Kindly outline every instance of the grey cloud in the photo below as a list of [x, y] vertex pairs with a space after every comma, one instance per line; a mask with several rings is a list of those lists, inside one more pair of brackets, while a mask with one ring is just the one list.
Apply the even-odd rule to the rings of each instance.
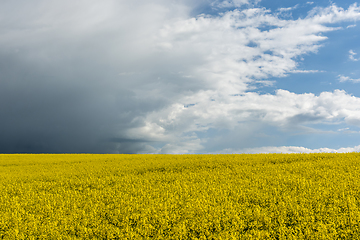
[[296, 115], [289, 118], [288, 121], [290, 125], [294, 125], [307, 123], [309, 122], [313, 123], [318, 121], [326, 119], [325, 118], [325, 116], [322, 116], [318, 114], [314, 114], [306, 113], [304, 114], [296, 114]]
[[348, 117], [350, 118], [346, 119], [346, 122], [351, 125], [358, 126], [360, 126], [360, 120], [357, 116], [357, 118], [353, 117]]

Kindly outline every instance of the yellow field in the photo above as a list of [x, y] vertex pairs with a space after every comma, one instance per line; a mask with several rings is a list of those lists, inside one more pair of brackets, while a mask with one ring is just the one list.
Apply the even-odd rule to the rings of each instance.
[[0, 239], [360, 239], [360, 153], [348, 153], [346, 154], [287, 154], [227, 155], [93, 155], [89, 154], [31, 155], [0, 155]]

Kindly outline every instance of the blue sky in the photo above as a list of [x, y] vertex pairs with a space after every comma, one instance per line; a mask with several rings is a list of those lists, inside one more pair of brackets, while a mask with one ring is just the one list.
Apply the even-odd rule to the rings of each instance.
[[360, 6], [353, 1], [221, 0], [153, 0], [126, 0], [49, 1], [41, 0], [13, 2], [0, 1], [0, 152], [7, 153], [203, 153], [313, 152], [347, 152], [360, 150], [360, 24]]

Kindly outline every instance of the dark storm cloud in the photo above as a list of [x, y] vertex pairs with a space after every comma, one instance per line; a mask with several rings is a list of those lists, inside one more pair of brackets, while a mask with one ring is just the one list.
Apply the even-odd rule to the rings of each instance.
[[28, 69], [19, 62], [12, 62], [18, 69], [7, 68], [1, 63], [0, 70], [3, 76], [7, 76], [2, 79], [0, 92], [1, 126], [1, 137], [0, 152], [105, 152], [115, 147], [101, 139], [111, 136], [123, 128], [131, 127], [136, 124], [130, 124], [134, 114], [138, 115], [140, 111], [138, 107], [139, 102], [134, 99], [134, 94], [127, 90], [107, 91], [107, 95], [101, 92], [101, 81], [91, 83], [81, 82], [77, 78], [83, 78], [90, 79], [95, 76], [83, 76], [76, 74], [62, 77], [68, 82], [62, 83], [62, 79], [56, 71], [65, 69], [49, 69], [50, 72], [45, 72], [32, 68]]
[[[12, 62], [17, 69], [1, 64], [0, 68], [3, 78], [1, 83], [0, 94], [1, 123], [0, 127], [1, 137], [0, 152], [112, 152], [117, 148], [116, 141], [107, 141], [111, 137], [117, 137], [122, 135], [124, 129], [140, 126], [142, 121], [132, 121], [134, 117], [144, 115], [149, 110], [153, 110], [162, 105], [155, 99], [140, 99], [130, 90], [118, 88], [115, 84], [111, 86], [106, 86], [108, 83], [98, 76], [91, 71], [85, 74], [73, 69], [74, 73], [68, 74], [61, 73], [65, 68], [48, 68], [49, 72], [39, 71], [35, 68], [28, 68], [19, 62]], [[128, 149], [117, 149], [121, 152], [128, 152]], [[134, 144], [142, 142], [138, 140], [132, 143]]]
[[[80, 4], [71, 4], [71, 2], [52, 1], [53, 4], [40, 1], [18, 3], [3, 1], [0, 5], [2, 14], [0, 28], [1, 35], [0, 62], [0, 153], [26, 152], [31, 153], [93, 152], [97, 153], [116, 152], [132, 153], [142, 148], [142, 140], [137, 140], [129, 143], [110, 140], [109, 139], [125, 139], [124, 129], [141, 126], [141, 120], [133, 121], [134, 117], [138, 117], [161, 106], [159, 98], [139, 99], [131, 89], [138, 79], [133, 76], [119, 75], [120, 71], [129, 70], [129, 65], [141, 52], [142, 46], [136, 46], [141, 50], [136, 52], [135, 45], [121, 39], [135, 37], [138, 30], [126, 30], [113, 19], [106, 19], [106, 12], [102, 12], [86, 16], [92, 10], [86, 9], [86, 3]], [[105, 18], [91, 25], [87, 23], [88, 18]], [[71, 13], [64, 11], [72, 6], [76, 5], [78, 12], [73, 8]], [[120, 31], [115, 33], [112, 24]], [[97, 1], [89, 1], [89, 6]], [[85, 6], [85, 10], [80, 9], [81, 5]], [[108, 6], [112, 4], [111, 0], [107, 2]], [[104, 24], [100, 28], [97, 24]], [[63, 9], [56, 10], [58, 6]]]

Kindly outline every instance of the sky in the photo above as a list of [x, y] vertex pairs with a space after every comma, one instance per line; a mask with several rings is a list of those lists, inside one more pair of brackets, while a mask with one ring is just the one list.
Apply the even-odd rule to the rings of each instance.
[[181, 153], [264, 153], [273, 152], [294, 153], [360, 151], [360, 23], [360, 5], [354, 1], [242, 0], [34, 0], [1, 0], [0, 5], [0, 153]]

